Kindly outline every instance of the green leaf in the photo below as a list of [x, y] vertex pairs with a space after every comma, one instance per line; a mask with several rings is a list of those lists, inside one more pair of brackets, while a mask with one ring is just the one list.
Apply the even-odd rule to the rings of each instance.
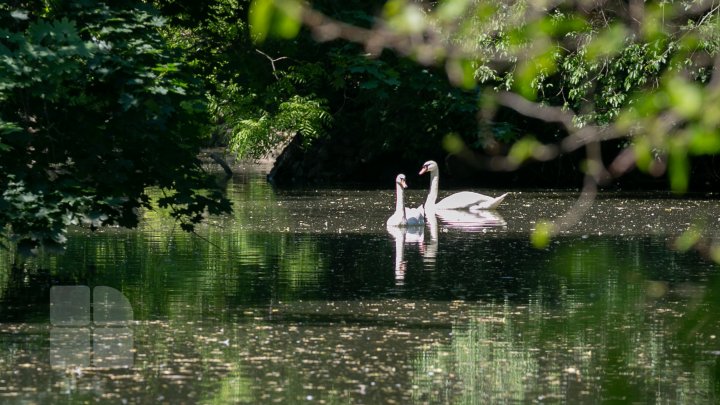
[[404, 33], [416, 34], [422, 32], [426, 26], [425, 16], [423, 12], [417, 4], [408, 2], [405, 0], [390, 0], [385, 5], [383, 12], [387, 24], [391, 27], [399, 32]]
[[443, 139], [442, 144], [444, 149], [450, 154], [456, 154], [461, 152], [467, 149], [467, 147], [465, 143], [459, 135], [455, 133], [448, 133]]
[[653, 161], [653, 157], [650, 145], [648, 141], [645, 137], [636, 137], [634, 142], [632, 146], [635, 157], [636, 166], [641, 170], [645, 172], [648, 172]]
[[249, 13], [250, 32], [254, 42], [261, 43], [270, 35], [276, 35], [287, 39], [295, 37], [299, 31], [301, 22], [302, 4], [296, 0], [253, 0], [250, 6]]
[[476, 86], [475, 77], [475, 70], [471, 61], [463, 59], [462, 60], [452, 59], [446, 63], [446, 70], [449, 78], [452, 84], [468, 90], [472, 89]]
[[446, 0], [441, 2], [436, 11], [437, 17], [443, 22], [449, 22], [451, 23], [463, 16], [463, 15], [468, 9], [469, 3], [470, 5], [470, 0]]
[[679, 141], [672, 142], [669, 151], [668, 172], [671, 189], [675, 194], [684, 194], [687, 190], [689, 181], [690, 169], [689, 159], [684, 145]]
[[23, 132], [23, 129], [17, 124], [13, 122], [9, 122], [1, 121], [0, 119], [0, 134], [7, 135], [21, 133]]
[[701, 88], [697, 85], [679, 77], [673, 77], [668, 83], [666, 87], [669, 98], [670, 104], [674, 110], [678, 112], [682, 116], [686, 118], [692, 118], [696, 117], [701, 113], [703, 106], [703, 94]]
[[294, 38], [298, 33], [300, 29], [301, 23], [302, 5], [296, 0], [276, 0], [277, 10], [272, 28], [273, 33], [283, 38], [288, 39]]
[[147, 89], [151, 92], [149, 93], [156, 94], [165, 95], [168, 93], [168, 89], [166, 87], [160, 86], [152, 86]]
[[539, 220], [536, 224], [534, 229], [531, 234], [531, 242], [534, 247], [540, 249], [547, 247], [549, 245], [554, 227], [552, 223], [546, 220]]
[[526, 136], [513, 144], [508, 154], [508, 160], [517, 165], [521, 164], [532, 157], [534, 154], [536, 149], [541, 146], [541, 143], [537, 141], [534, 137], [530, 136]]
[[18, 20], [28, 20], [28, 11], [26, 10], [12, 10], [10, 14], [11, 17]]
[[249, 18], [250, 32], [253, 40], [257, 43], [263, 43], [269, 34], [273, 11], [273, 0], [253, 0], [249, 9]]
[[407, 5], [407, 0], [388, 0], [383, 7], [383, 16], [386, 18], [393, 18], [398, 16], [402, 14], [404, 10]]
[[139, 103], [137, 98], [131, 94], [127, 93], [122, 93], [119, 99], [119, 102], [125, 112], [131, 108], [136, 107], [140, 104]]
[[537, 92], [533, 85], [533, 82], [538, 72], [537, 66], [531, 61], [525, 61], [519, 66], [514, 75], [515, 79], [513, 83], [513, 88], [520, 94], [527, 99], [531, 101], [537, 99]]
[[641, 31], [647, 42], [652, 42], [662, 38], [665, 36], [664, 29], [664, 20], [672, 18], [672, 13], [670, 4], [666, 2], [660, 2], [655, 4], [649, 3], [645, 4], [644, 7], [643, 24], [640, 25]]
[[539, 49], [540, 53], [536, 57], [529, 59], [520, 65], [517, 70], [515, 75], [516, 79], [513, 85], [516, 90], [522, 95], [529, 100], [535, 100], [537, 97], [538, 84], [544, 77], [554, 73], [557, 69], [554, 56], [554, 48], [545, 45], [545, 49]]
[[690, 152], [695, 155], [711, 155], [720, 153], [720, 134], [717, 130], [713, 131], [707, 129], [703, 127], [695, 127], [690, 130], [690, 142], [688, 148]]
[[620, 24], [611, 25], [594, 38], [587, 47], [586, 58], [591, 61], [600, 58], [608, 58], [613, 56], [620, 52], [626, 40], [628, 32], [626, 27]]
[[380, 83], [376, 80], [369, 80], [361, 82], [359, 87], [362, 89], [374, 89], [378, 88], [379, 84]]
[[697, 224], [693, 224], [690, 228], [681, 234], [675, 241], [675, 248], [682, 252], [686, 252], [694, 246], [699, 242], [702, 236], [702, 231], [701, 227]]

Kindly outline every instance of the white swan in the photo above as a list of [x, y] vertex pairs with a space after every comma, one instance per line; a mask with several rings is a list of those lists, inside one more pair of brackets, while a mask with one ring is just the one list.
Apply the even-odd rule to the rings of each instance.
[[396, 185], [396, 208], [394, 214], [387, 220], [386, 225], [389, 226], [416, 226], [424, 224], [424, 210], [422, 206], [415, 208], [404, 208], [404, 190], [407, 186], [404, 174], [398, 174], [395, 181]]
[[478, 193], [465, 191], [455, 193], [447, 197], [436, 203], [438, 194], [439, 180], [439, 167], [435, 161], [430, 160], [424, 163], [422, 168], [419, 173], [421, 175], [430, 171], [431, 179], [430, 189], [424, 207], [426, 213], [433, 212], [440, 210], [468, 209], [471, 211], [494, 209], [499, 205], [508, 194], [508, 192], [498, 197], [492, 197]]

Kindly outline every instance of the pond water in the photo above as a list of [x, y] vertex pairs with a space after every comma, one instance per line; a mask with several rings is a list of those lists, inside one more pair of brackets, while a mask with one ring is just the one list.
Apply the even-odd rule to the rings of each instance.
[[[424, 228], [403, 232], [386, 230], [385, 220], [393, 211], [394, 193], [390, 186], [377, 190], [314, 189], [290, 191], [272, 190], [260, 172], [247, 168], [228, 182], [227, 191], [236, 206], [232, 216], [211, 218], [192, 235], [183, 233], [162, 213], [146, 213], [139, 229], [72, 230], [65, 254], [44, 254], [13, 264], [13, 252], [0, 251], [0, 403], [108, 402], [113, 403], [395, 403], [399, 404], [562, 403], [717, 403], [720, 399], [720, 278], [717, 266], [695, 252], [679, 253], [670, 248], [675, 238], [697, 221], [716, 228], [720, 212], [715, 199], [676, 199], [647, 195], [601, 195], [581, 221], [540, 250], [530, 246], [529, 233], [539, 219], [557, 217], [575, 202], [576, 192], [513, 192], [499, 210], [469, 217], [444, 217]], [[427, 179], [410, 175], [409, 206], [423, 201]]]

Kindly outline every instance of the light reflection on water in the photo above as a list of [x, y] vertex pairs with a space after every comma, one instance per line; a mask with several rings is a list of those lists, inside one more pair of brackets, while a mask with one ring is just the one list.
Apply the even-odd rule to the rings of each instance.
[[[193, 236], [182, 233], [161, 214], [149, 214], [138, 230], [109, 229], [94, 234], [74, 230], [64, 256], [41, 256], [12, 269], [10, 255], [0, 252], [0, 399], [4, 402], [112, 401], [116, 402], [225, 403], [312, 402], [407, 403], [584, 402], [588, 401], [715, 403], [718, 393], [720, 279], [715, 266], [692, 253], [680, 254], [667, 250], [670, 239], [689, 227], [695, 213], [706, 218], [719, 218], [715, 201], [603, 196], [583, 219], [544, 250], [530, 248], [528, 234], [538, 218], [555, 217], [572, 205], [575, 193], [512, 193], [497, 212], [469, 216], [449, 213], [420, 229], [397, 230], [384, 225], [393, 208], [393, 190], [272, 190], [258, 174], [237, 177], [227, 186], [236, 208], [231, 217], [211, 218]], [[108, 286], [122, 292], [133, 307], [133, 367], [126, 370], [88, 366], [53, 371], [49, 357], [48, 295], [52, 285]], [[424, 190], [409, 190], [407, 205], [415, 206], [424, 200]]]

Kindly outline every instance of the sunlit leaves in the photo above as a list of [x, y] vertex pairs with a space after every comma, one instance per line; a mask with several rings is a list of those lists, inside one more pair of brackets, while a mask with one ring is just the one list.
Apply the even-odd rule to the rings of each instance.
[[515, 79], [514, 89], [521, 95], [530, 100], [536, 100], [537, 94], [540, 82], [546, 77], [553, 74], [556, 70], [557, 66], [555, 62], [554, 49], [549, 48], [535, 58], [525, 61], [519, 65], [514, 75]]
[[244, 116], [232, 124], [229, 140], [230, 149], [240, 157], [259, 157], [281, 144], [287, 142], [299, 133], [305, 145], [323, 135], [332, 118], [327, 111], [327, 107], [323, 101], [299, 96], [294, 96], [279, 104], [277, 113], [260, 110], [256, 111], [246, 111], [255, 116]]
[[543, 145], [534, 137], [530, 136], [526, 136], [513, 144], [511, 149], [508, 153], [508, 159], [514, 164], [519, 166], [521, 164], [532, 158]]
[[615, 24], [602, 31], [588, 43], [586, 57], [590, 60], [594, 60], [600, 58], [608, 58], [617, 55], [622, 49], [625, 44], [628, 32], [626, 28], [619, 24]]
[[249, 10], [249, 17], [250, 31], [254, 41], [261, 43], [271, 34], [284, 38], [291, 38], [298, 34], [300, 27], [300, 19], [302, 10], [302, 6], [298, 0], [253, 0]]
[[468, 10], [472, 0], [455, 0], [453, 1], [444, 1], [439, 4], [437, 9], [435, 13], [440, 22], [447, 23], [452, 23], [456, 21], [462, 17]]
[[696, 84], [687, 81], [677, 76], [670, 78], [666, 87], [670, 106], [679, 114], [685, 118], [693, 118], [699, 115], [703, 106], [703, 96], [701, 87]]
[[665, 31], [664, 21], [666, 17], [670, 17], [671, 13], [669, 4], [665, 2], [659, 2], [659, 4], [646, 4], [644, 17], [642, 25], [640, 27], [643, 35], [646, 41], [651, 42], [660, 39], [666, 34]]
[[633, 144], [632, 147], [634, 154], [636, 164], [638, 168], [646, 172], [650, 171], [651, 164], [654, 159], [651, 146], [646, 138], [642, 137], [638, 137]]
[[473, 63], [468, 60], [456, 60], [449, 60], [446, 64], [446, 69], [450, 82], [457, 86], [466, 89], [471, 89], [476, 86], [475, 77], [475, 69]]
[[720, 153], [720, 131], [713, 131], [704, 127], [694, 127], [688, 129], [688, 134], [690, 137], [688, 148], [690, 153], [694, 155], [712, 155]]
[[419, 4], [405, 0], [389, 0], [385, 5], [383, 9], [383, 16], [390, 27], [400, 33], [407, 34], [417, 34], [422, 32], [426, 25], [425, 15]]
[[687, 191], [688, 187], [690, 172], [690, 166], [689, 157], [683, 141], [678, 139], [673, 139], [670, 144], [669, 153], [669, 162], [668, 166], [670, 185], [673, 192], [681, 194]]

